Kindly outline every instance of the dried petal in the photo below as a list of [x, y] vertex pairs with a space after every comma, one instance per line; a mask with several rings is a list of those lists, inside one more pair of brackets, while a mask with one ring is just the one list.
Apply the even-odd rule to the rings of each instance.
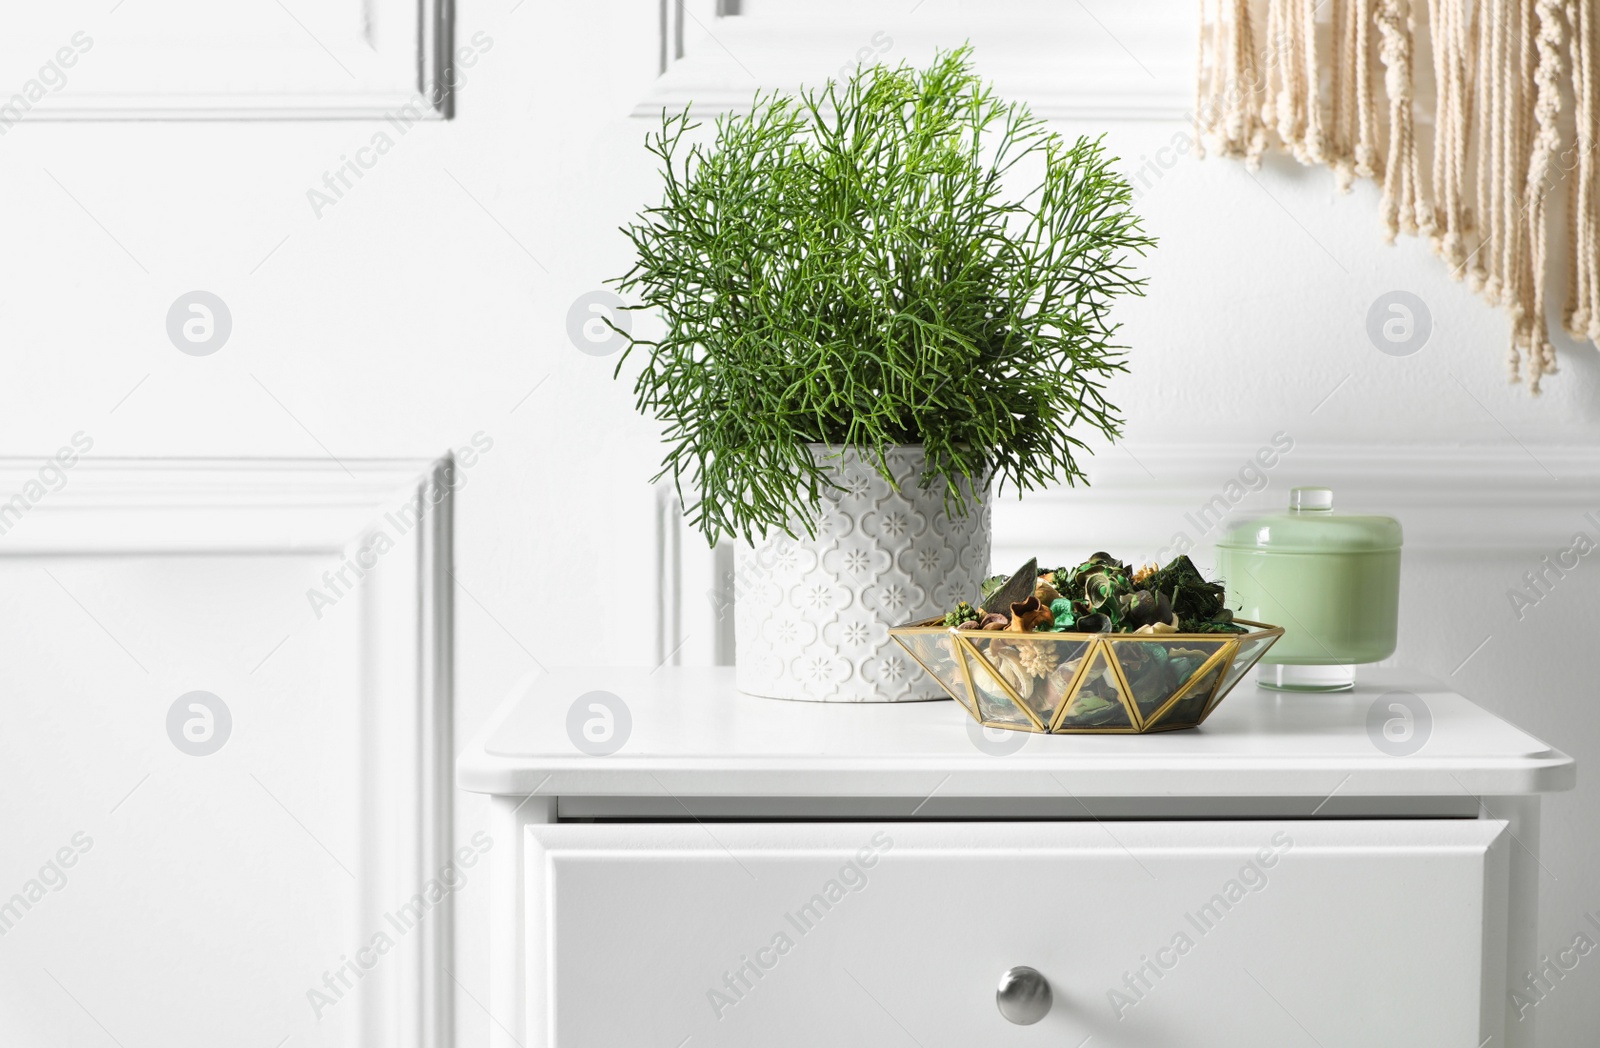
[[1054, 626], [1054, 617], [1049, 608], [1042, 605], [1038, 597], [1030, 596], [1024, 601], [1011, 604], [1011, 622], [1008, 629], [1018, 632], [1031, 632], [1040, 628], [1048, 629]]

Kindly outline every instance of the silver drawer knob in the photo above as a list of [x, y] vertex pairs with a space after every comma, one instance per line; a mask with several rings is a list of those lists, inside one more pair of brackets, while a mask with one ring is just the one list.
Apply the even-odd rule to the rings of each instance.
[[1015, 966], [1002, 973], [996, 993], [996, 1004], [1003, 1017], [1012, 1023], [1020, 1025], [1031, 1025], [1041, 1020], [1051, 1009], [1053, 1002], [1052, 993], [1047, 979], [1038, 971], [1028, 966]]

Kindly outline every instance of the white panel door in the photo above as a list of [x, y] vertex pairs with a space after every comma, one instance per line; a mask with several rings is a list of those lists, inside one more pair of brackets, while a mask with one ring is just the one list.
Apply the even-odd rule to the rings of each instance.
[[[1297, 1044], [1476, 1048], [1503, 1024], [1505, 824], [1483, 819], [1402, 822], [559, 824], [528, 828], [528, 1048], [712, 1045], [811, 1048], [819, 1045], [1022, 1046], [1281, 1048]], [[1054, 989], [1054, 1008], [1034, 1026], [1012, 1026], [996, 1010], [995, 987], [1003, 971], [1021, 964], [1042, 971]]]

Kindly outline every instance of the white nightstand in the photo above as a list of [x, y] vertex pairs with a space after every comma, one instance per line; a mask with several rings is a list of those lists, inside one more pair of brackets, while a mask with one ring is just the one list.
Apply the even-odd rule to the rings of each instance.
[[[523, 686], [458, 763], [461, 787], [494, 795], [493, 996], [497, 1043], [535, 1048], [816, 1048], [826, 1045], [1096, 1046], [1450, 1048], [1531, 1044], [1532, 1012], [1519, 1020], [1509, 995], [1535, 966], [1540, 793], [1572, 787], [1573, 760], [1424, 677], [1373, 673], [1352, 694], [1278, 696], [1244, 681], [1200, 730], [1145, 736], [975, 736], [956, 704], [823, 705], [748, 698], [733, 691], [731, 670], [595, 670], [559, 670]], [[1013, 1016], [1047, 1012], [1034, 1025], [1014, 1025], [997, 1007], [996, 986], [1011, 971]]]

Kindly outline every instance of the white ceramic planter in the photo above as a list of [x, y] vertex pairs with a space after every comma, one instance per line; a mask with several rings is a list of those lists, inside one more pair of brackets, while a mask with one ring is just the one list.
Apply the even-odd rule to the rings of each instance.
[[[737, 686], [743, 692], [775, 698], [842, 702], [915, 701], [948, 697], [888, 635], [888, 627], [943, 613], [959, 599], [971, 599], [989, 570], [990, 502], [987, 487], [965, 517], [946, 514], [942, 492], [918, 487], [925, 457], [921, 446], [893, 448], [887, 459], [899, 491], [851, 448], [829, 461], [841, 490], [827, 496], [815, 539], [792, 539], [780, 533], [753, 547], [741, 542], [736, 553], [735, 590]], [[838, 451], [815, 447], [819, 460]]]

